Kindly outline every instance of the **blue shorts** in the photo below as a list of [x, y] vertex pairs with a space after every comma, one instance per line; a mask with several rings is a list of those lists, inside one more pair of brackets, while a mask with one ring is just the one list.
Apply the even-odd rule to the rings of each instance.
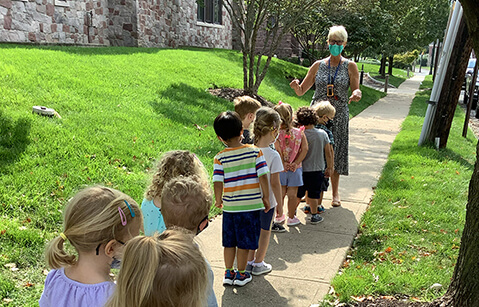
[[315, 199], [319, 199], [322, 192], [327, 191], [329, 184], [329, 178], [324, 178], [324, 172], [320, 171], [314, 172], [304, 172], [303, 177], [304, 185], [298, 188], [297, 197], [300, 198], [304, 197], [307, 190], [308, 194], [308, 198]]
[[295, 172], [288, 171], [280, 172], [280, 180], [281, 186], [296, 187], [302, 186], [303, 185], [302, 168], [298, 168]]
[[263, 209], [260, 212], [260, 225], [261, 229], [269, 231], [270, 229], [271, 231], [272, 222], [275, 210], [274, 208], [271, 208], [266, 214]]
[[258, 249], [258, 244], [260, 232], [260, 211], [264, 210], [256, 210], [257, 211], [231, 213], [229, 212], [223, 212], [222, 242], [223, 247], [229, 248], [233, 247], [237, 247], [241, 249], [254, 250]]

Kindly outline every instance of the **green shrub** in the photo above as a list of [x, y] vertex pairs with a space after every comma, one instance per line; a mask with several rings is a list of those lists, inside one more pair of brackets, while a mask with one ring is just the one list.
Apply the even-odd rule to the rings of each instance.
[[398, 54], [394, 55], [393, 66], [393, 67], [403, 69], [411, 68], [412, 64], [413, 63], [415, 59], [417, 59], [419, 55], [419, 51], [418, 50], [414, 50], [414, 51], [401, 54]]

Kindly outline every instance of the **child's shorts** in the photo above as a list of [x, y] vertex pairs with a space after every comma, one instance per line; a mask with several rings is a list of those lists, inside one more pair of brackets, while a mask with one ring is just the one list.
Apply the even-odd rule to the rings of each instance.
[[231, 213], [229, 212], [223, 212], [222, 239], [223, 247], [237, 247], [241, 249], [255, 250], [258, 248], [258, 244], [260, 232], [260, 210], [255, 211]]
[[289, 171], [280, 172], [280, 180], [281, 186], [296, 187], [302, 186], [303, 184], [302, 168], [298, 168], [297, 170], [293, 172]]
[[275, 210], [276, 209], [272, 208], [267, 212], [265, 214], [264, 210], [260, 210], [260, 223], [261, 229], [269, 231], [270, 229], [271, 231], [272, 222]]
[[324, 177], [324, 172], [320, 171], [314, 172], [303, 172], [303, 179], [304, 185], [298, 188], [297, 197], [300, 198], [304, 197], [307, 190], [308, 194], [308, 198], [315, 199], [319, 199], [322, 192], [327, 191], [329, 184], [329, 179]]

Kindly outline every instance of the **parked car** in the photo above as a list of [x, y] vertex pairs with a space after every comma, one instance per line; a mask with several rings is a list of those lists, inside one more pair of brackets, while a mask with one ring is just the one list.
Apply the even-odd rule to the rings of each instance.
[[[464, 100], [464, 104], [471, 102], [471, 108], [472, 110], [476, 110], [475, 114], [476, 118], [479, 118], [478, 96], [479, 94], [479, 73], [475, 82], [473, 82], [472, 77], [475, 65], [476, 65], [476, 59], [470, 59], [468, 63], [468, 67], [467, 67], [465, 79], [465, 83], [463, 87], [465, 91]], [[474, 87], [473, 97], [469, 97], [469, 94], [471, 86], [475, 86]]]

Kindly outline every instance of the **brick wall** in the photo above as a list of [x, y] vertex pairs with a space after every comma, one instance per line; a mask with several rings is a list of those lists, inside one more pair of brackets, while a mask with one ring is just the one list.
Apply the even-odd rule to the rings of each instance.
[[197, 5], [195, 0], [138, 0], [138, 23], [139, 41], [137, 45], [147, 47], [166, 47], [193, 46], [213, 48], [224, 48], [231, 49], [232, 45], [231, 30], [232, 32], [231, 22], [223, 7], [223, 25], [218, 25], [208, 24], [197, 22]]
[[83, 0], [68, 1], [52, 0], [0, 0], [0, 42], [43, 43], [91, 44], [108, 45], [109, 43], [106, 37], [107, 25], [107, 19], [105, 15], [106, 5], [106, 0], [91, 1]]
[[232, 29], [231, 22], [224, 8], [222, 14], [223, 25], [216, 25], [197, 22], [197, 7], [196, 0], [43, 0], [0, 0], [0, 42], [83, 44], [114, 46], [171, 47], [190, 46], [232, 49]]

